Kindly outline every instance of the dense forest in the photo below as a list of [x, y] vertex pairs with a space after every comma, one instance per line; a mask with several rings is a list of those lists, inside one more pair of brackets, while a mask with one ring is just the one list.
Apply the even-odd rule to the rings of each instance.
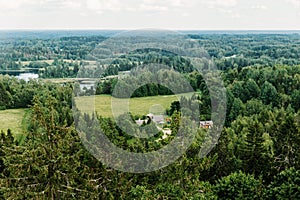
[[[99, 74], [94, 90], [82, 92], [77, 83], [70, 82], [54, 83], [42, 80], [44, 78], [75, 78], [79, 73], [88, 74], [91, 63], [86, 57], [105, 37], [101, 36], [73, 36], [46, 38], [23, 38], [1, 39], [0, 44], [0, 68], [4, 74], [11, 70], [39, 69], [40, 79], [26, 81], [6, 75], [0, 75], [0, 110], [16, 108], [29, 108], [29, 113], [25, 116], [26, 126], [23, 140], [18, 140], [10, 129], [1, 131], [0, 140], [0, 199], [229, 199], [300, 199], [300, 45], [300, 35], [296, 34], [193, 34], [189, 36], [197, 41], [203, 46], [219, 70], [226, 90], [227, 106], [224, 128], [217, 144], [206, 157], [199, 157], [199, 151], [209, 130], [200, 127], [196, 129], [195, 139], [184, 154], [172, 164], [156, 171], [137, 174], [115, 170], [99, 161], [85, 148], [77, 128], [79, 119], [85, 119], [85, 124], [79, 125], [93, 132], [93, 123], [98, 123], [111, 142], [125, 150], [138, 153], [155, 151], [172, 142], [178, 132], [182, 116], [181, 104], [188, 105], [186, 112], [193, 113], [194, 108], [199, 108], [200, 116], [192, 116], [201, 120], [211, 120], [212, 111], [210, 93], [202, 74], [195, 70], [189, 61], [178, 56], [156, 51], [133, 52], [130, 56], [120, 57], [108, 66], [104, 65], [96, 65], [96, 74]], [[131, 96], [133, 98], [174, 94], [171, 90], [161, 84], [151, 84], [141, 85], [145, 79], [161, 78], [174, 83], [181, 93], [189, 92], [178, 81], [178, 74], [183, 75], [197, 94], [188, 99], [182, 98], [178, 101], [174, 101], [166, 111], [171, 120], [169, 127], [172, 131], [169, 137], [161, 139], [163, 132], [149, 138], [136, 138], [129, 134], [134, 127], [129, 127], [126, 132], [117, 125], [140, 117], [131, 115], [131, 120], [121, 116], [116, 120], [98, 115], [88, 115], [75, 108], [74, 94], [87, 95], [114, 95], [119, 98], [128, 97], [126, 91], [114, 91], [117, 83], [125, 84], [130, 83], [127, 87], [137, 88]], [[139, 69], [145, 63], [153, 63], [170, 65], [177, 71], [156, 70], [155, 78], [150, 69]], [[138, 74], [129, 80], [126, 75], [119, 75], [127, 71]], [[209, 67], [210, 63], [203, 60], [203, 67]], [[92, 134], [91, 138], [97, 141], [97, 134]], [[135, 68], [142, 70], [143, 73], [136, 73]], [[151, 129], [156, 127], [143, 124]]]
[[[100, 42], [104, 41], [107, 37], [94, 35], [90, 36], [75, 36], [63, 37], [47, 36], [42, 37], [23, 37], [9, 38], [4, 37], [0, 38], [0, 72], [4, 73], [13, 70], [33, 70], [39, 69], [38, 73], [44, 78], [76, 77], [79, 67], [89, 66], [89, 54]], [[231, 68], [239, 68], [249, 66], [266, 66], [287, 65], [292, 66], [300, 64], [299, 59], [300, 54], [299, 49], [300, 39], [299, 34], [200, 34], [194, 35], [188, 35], [194, 39], [198, 40], [200, 45], [206, 50], [218, 68], [224, 70]], [[170, 59], [164, 54], [157, 55], [152, 52], [145, 55], [134, 51], [130, 57], [121, 57], [112, 62], [110, 66], [98, 66], [98, 68], [105, 68], [103, 75], [116, 75], [120, 71], [125, 71], [135, 67], [142, 61], [150, 63], [156, 61], [170, 65], [176, 63], [178, 67], [182, 69], [186, 72], [192, 69], [190, 63], [182, 61], [182, 58], [174, 56]], [[50, 64], [48, 60], [53, 60]], [[178, 65], [181, 62], [182, 66]]]

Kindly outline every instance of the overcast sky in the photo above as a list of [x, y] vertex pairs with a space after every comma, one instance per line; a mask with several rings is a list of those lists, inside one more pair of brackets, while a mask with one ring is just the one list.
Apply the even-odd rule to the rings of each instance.
[[229, 30], [237, 29], [242, 30], [259, 29], [288, 30], [286, 29], [300, 30], [300, 0], [0, 0], [0, 29], [131, 29], [150, 28], [202, 30]]

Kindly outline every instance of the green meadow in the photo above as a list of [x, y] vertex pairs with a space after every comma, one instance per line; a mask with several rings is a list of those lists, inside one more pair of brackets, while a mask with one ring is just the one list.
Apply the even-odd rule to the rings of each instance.
[[3, 130], [5, 133], [9, 128], [15, 136], [23, 134], [23, 126], [24, 126], [23, 122], [24, 116], [28, 110], [29, 109], [10, 109], [6, 110], [0, 111], [0, 130]]
[[[177, 96], [173, 95], [161, 96], [143, 97], [139, 98], [121, 99], [115, 98], [109, 95], [100, 95], [92, 96], [76, 97], [75, 99], [76, 105], [81, 112], [86, 113], [91, 113], [95, 111], [100, 115], [104, 117], [113, 117], [113, 112], [115, 116], [123, 113], [128, 111], [135, 115], [145, 115], [149, 113], [159, 114], [163, 114], [167, 108], [170, 108], [171, 103], [177, 100], [181, 96], [185, 96], [189, 97], [193, 95], [193, 93], [186, 94], [181, 94]], [[26, 126], [24, 121], [24, 117], [29, 109], [9, 109], [0, 111], [0, 132], [2, 129], [5, 133], [9, 128], [15, 136], [23, 134], [24, 126]], [[114, 108], [112, 111], [112, 107]]]
[[159, 96], [143, 97], [139, 98], [121, 99], [115, 98], [109, 95], [100, 95], [92, 96], [76, 97], [75, 100], [77, 108], [83, 113], [89, 113], [96, 112], [100, 115], [104, 117], [112, 117], [114, 112], [114, 116], [117, 116], [125, 112], [130, 112], [134, 115], [145, 115], [149, 113], [158, 114], [162, 114], [168, 108], [170, 108], [171, 102], [179, 100], [180, 96], [192, 97], [193, 93], [188, 93], [186, 94], [179, 94], [178, 97], [175, 95]]

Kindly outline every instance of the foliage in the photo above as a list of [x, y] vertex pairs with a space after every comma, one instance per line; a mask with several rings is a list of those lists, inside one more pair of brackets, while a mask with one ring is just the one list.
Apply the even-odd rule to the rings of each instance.
[[[1, 115], [1, 122], [7, 125], [0, 135], [0, 199], [198, 199], [299, 199], [300, 139], [300, 127], [299, 94], [300, 88], [299, 35], [287, 34], [213, 34], [191, 35], [207, 49], [218, 68], [222, 70], [221, 74], [227, 94], [227, 109], [225, 126], [215, 148], [204, 158], [199, 158], [198, 153], [209, 130], [199, 128], [193, 142], [184, 154], [172, 164], [160, 170], [143, 174], [133, 174], [117, 171], [104, 165], [91, 155], [82, 144], [74, 123], [80, 117], [87, 121], [82, 126], [97, 134], [94, 124], [102, 128], [112, 143], [128, 151], [135, 152], [150, 152], [161, 148], [171, 142], [175, 136], [185, 112], [195, 119], [206, 120], [211, 119], [211, 92], [219, 93], [215, 87], [209, 87], [205, 80], [212, 77], [208, 70], [213, 64], [206, 59], [202, 59], [203, 75], [195, 71], [189, 60], [167, 52], [152, 49], [138, 50], [118, 58], [109, 65], [101, 65], [87, 55], [105, 38], [101, 36], [80, 36], [40, 38], [20, 38], [12, 40], [1, 40], [0, 70], [24, 70], [28, 67], [32, 70], [37, 70], [41, 77], [48, 78], [77, 77], [75, 76], [97, 77], [96, 94], [107, 94], [94, 97], [81, 96], [93, 94], [93, 89], [81, 91], [80, 85], [63, 83], [57, 84], [36, 80], [25, 81], [7, 76], [0, 76], [0, 109], [27, 108], [23, 127], [24, 139], [21, 143], [16, 136], [17, 130], [3, 119], [10, 115]], [[146, 126], [153, 131], [158, 128], [154, 123], [144, 124], [140, 127], [134, 125], [134, 120], [145, 119], [149, 111], [149, 104], [161, 104], [169, 116], [171, 134], [164, 138], [161, 131], [149, 139], [133, 137], [130, 133], [136, 130], [142, 134]], [[128, 91], [120, 89], [114, 95], [120, 97], [125, 101], [131, 89], [131, 97], [143, 97], [130, 99], [130, 115], [120, 115], [116, 121], [111, 118], [110, 106], [113, 92], [119, 82], [126, 84]], [[174, 93], [166, 86], [169, 82], [181, 92], [187, 92], [179, 78], [185, 78], [197, 95], [193, 92], [188, 94], [189, 98], [177, 98], [173, 95], [161, 97], [156, 95], [166, 95]], [[170, 66], [173, 70], [143, 67], [152, 63]], [[76, 97], [74, 102], [84, 113], [72, 108], [73, 89], [80, 97]], [[93, 110], [92, 102], [99, 114], [89, 115]], [[128, 70], [132, 72], [134, 78], [127, 78]], [[121, 129], [117, 123], [125, 124], [126, 130]], [[196, 109], [200, 109], [200, 115], [195, 114]], [[95, 133], [90, 139], [98, 138]], [[6, 110], [6, 114], [15, 110]], [[157, 83], [150, 82], [157, 79]]]
[[19, 80], [15, 78], [12, 78], [8, 76], [4, 76], [0, 75], [0, 110], [3, 110], [13, 108], [25, 108], [29, 106], [30, 105], [34, 95], [35, 95], [38, 90], [42, 88], [42, 85], [38, 82], [34, 80], [30, 80], [27, 84], [24, 80]]
[[219, 199], [242, 199], [240, 200], [260, 199], [261, 197], [261, 186], [260, 181], [255, 179], [252, 175], [248, 175], [240, 171], [241, 172], [237, 172], [233, 173], [226, 177], [221, 178], [216, 184], [214, 188], [214, 190]]
[[[78, 177], [83, 167], [79, 160], [81, 147], [77, 134], [71, 126], [73, 122], [72, 118], [70, 101], [71, 95], [71, 87], [54, 87], [50, 86], [47, 92], [35, 96], [32, 109], [32, 122], [29, 128], [26, 142], [21, 146], [15, 146], [5, 150], [6, 156], [4, 160], [6, 167], [4, 174], [7, 174], [7, 178], [1, 181], [2, 188], [4, 192], [4, 196], [9, 199], [30, 198], [45, 198], [49, 199], [66, 198], [89, 195], [89, 191], [82, 190], [80, 185], [84, 183], [83, 180]], [[51, 92], [52, 89], [56, 92]]]
[[268, 190], [266, 193], [265, 199], [295, 199], [295, 200], [300, 198], [300, 171], [295, 169], [296, 168], [292, 167], [283, 171], [276, 176], [275, 177], [274, 181], [269, 185]]

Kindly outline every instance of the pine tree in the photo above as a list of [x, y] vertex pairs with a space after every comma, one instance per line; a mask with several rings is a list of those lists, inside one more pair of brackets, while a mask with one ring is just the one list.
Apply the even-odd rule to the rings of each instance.
[[6, 154], [5, 163], [7, 167], [4, 171], [8, 176], [1, 180], [1, 186], [4, 191], [4, 196], [8, 199], [28, 199], [32, 198], [41, 199], [65, 199], [91, 197], [93, 192], [86, 189], [88, 185], [82, 175], [86, 168], [80, 161], [82, 154], [82, 149], [79, 138], [70, 121], [71, 107], [64, 104], [70, 101], [70, 88], [66, 87], [57, 87], [53, 90], [45, 91], [34, 98], [31, 117], [32, 123], [30, 124], [26, 140], [23, 146], [16, 146], [6, 150]]

